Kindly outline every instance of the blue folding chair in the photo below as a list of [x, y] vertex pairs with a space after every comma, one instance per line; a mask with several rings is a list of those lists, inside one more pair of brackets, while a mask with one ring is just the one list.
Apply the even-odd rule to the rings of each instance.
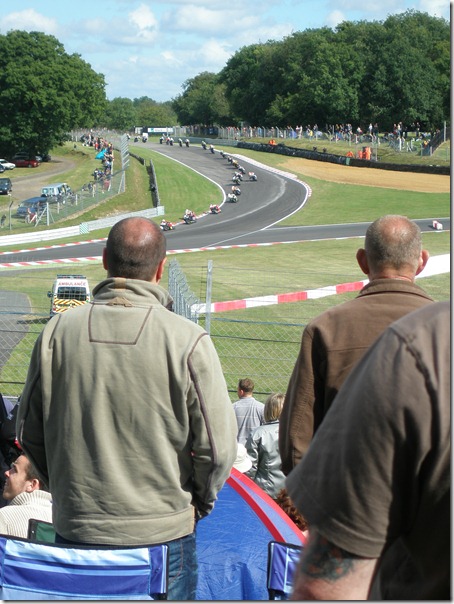
[[288, 600], [292, 589], [294, 573], [300, 557], [303, 547], [288, 543], [275, 541], [271, 541], [268, 546], [267, 577], [267, 587], [269, 596], [269, 600]]
[[23, 539], [0, 536], [0, 600], [130, 600], [167, 599], [168, 581], [168, 548], [167, 544], [139, 547], [98, 547], [84, 546], [70, 547], [65, 545], [31, 542]]

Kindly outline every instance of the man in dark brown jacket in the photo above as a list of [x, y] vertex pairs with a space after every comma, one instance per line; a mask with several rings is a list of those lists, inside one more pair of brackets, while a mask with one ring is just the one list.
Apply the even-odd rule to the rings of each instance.
[[404, 315], [434, 301], [415, 282], [415, 276], [423, 270], [429, 258], [428, 252], [422, 249], [421, 231], [415, 223], [403, 216], [387, 215], [372, 223], [366, 232], [365, 248], [357, 251], [356, 258], [361, 270], [369, 277], [369, 282], [355, 299], [329, 309], [311, 321], [304, 330], [300, 351], [288, 387], [282, 413], [280, 417], [279, 444], [283, 472], [287, 475], [303, 456], [344, 380], [372, 344], [390, 324]]

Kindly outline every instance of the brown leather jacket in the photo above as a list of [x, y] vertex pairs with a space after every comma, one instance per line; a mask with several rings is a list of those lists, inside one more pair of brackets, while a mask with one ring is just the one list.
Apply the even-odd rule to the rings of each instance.
[[434, 301], [418, 285], [400, 279], [378, 279], [367, 284], [355, 299], [329, 309], [311, 321], [304, 330], [300, 351], [289, 383], [282, 413], [280, 417], [279, 444], [283, 472], [287, 475], [300, 460], [305, 453], [317, 429], [322, 421], [345, 378], [375, 340], [390, 324], [404, 315]]

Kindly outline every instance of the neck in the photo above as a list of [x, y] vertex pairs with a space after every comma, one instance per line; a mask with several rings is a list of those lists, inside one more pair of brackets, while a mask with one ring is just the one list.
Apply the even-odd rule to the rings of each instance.
[[378, 279], [394, 279], [406, 281], [410, 282], [414, 282], [414, 276], [405, 274], [388, 272], [373, 274], [368, 275], [370, 281], [374, 281]]

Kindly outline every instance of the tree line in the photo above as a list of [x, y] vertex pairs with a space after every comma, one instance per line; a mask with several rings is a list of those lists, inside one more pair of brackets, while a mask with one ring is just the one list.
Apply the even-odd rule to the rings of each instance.
[[218, 74], [205, 72], [185, 82], [183, 93], [172, 101], [180, 124], [218, 124], [225, 126], [245, 122], [253, 126], [278, 127], [301, 124], [331, 124], [348, 122], [367, 126], [370, 122], [379, 124], [383, 130], [391, 130], [394, 123], [401, 122], [408, 124], [419, 122], [427, 130], [440, 126], [450, 115], [450, 24], [444, 19], [430, 16], [426, 13], [410, 10], [401, 14], [390, 16], [383, 22], [343, 22], [333, 30], [327, 27], [296, 32], [282, 40], [245, 46], [235, 53]]
[[148, 97], [106, 99], [104, 75], [97, 73], [77, 54], [68, 55], [56, 37], [39, 32], [11, 31], [0, 37], [0, 156], [7, 157], [20, 150], [45, 153], [65, 140], [67, 132], [77, 128], [105, 127], [127, 132], [138, 126], [202, 125], [280, 127], [315, 124], [322, 128], [327, 124], [350, 123], [366, 127], [370, 122], [379, 125], [381, 131], [391, 130], [394, 123], [401, 122], [405, 125], [419, 122], [422, 129], [433, 130], [450, 117], [450, 25], [446, 20], [413, 10], [379, 21], [342, 22], [334, 30], [326, 27], [295, 32], [282, 40], [244, 46], [233, 55], [219, 73], [203, 72], [183, 82], [181, 95], [161, 104]]

